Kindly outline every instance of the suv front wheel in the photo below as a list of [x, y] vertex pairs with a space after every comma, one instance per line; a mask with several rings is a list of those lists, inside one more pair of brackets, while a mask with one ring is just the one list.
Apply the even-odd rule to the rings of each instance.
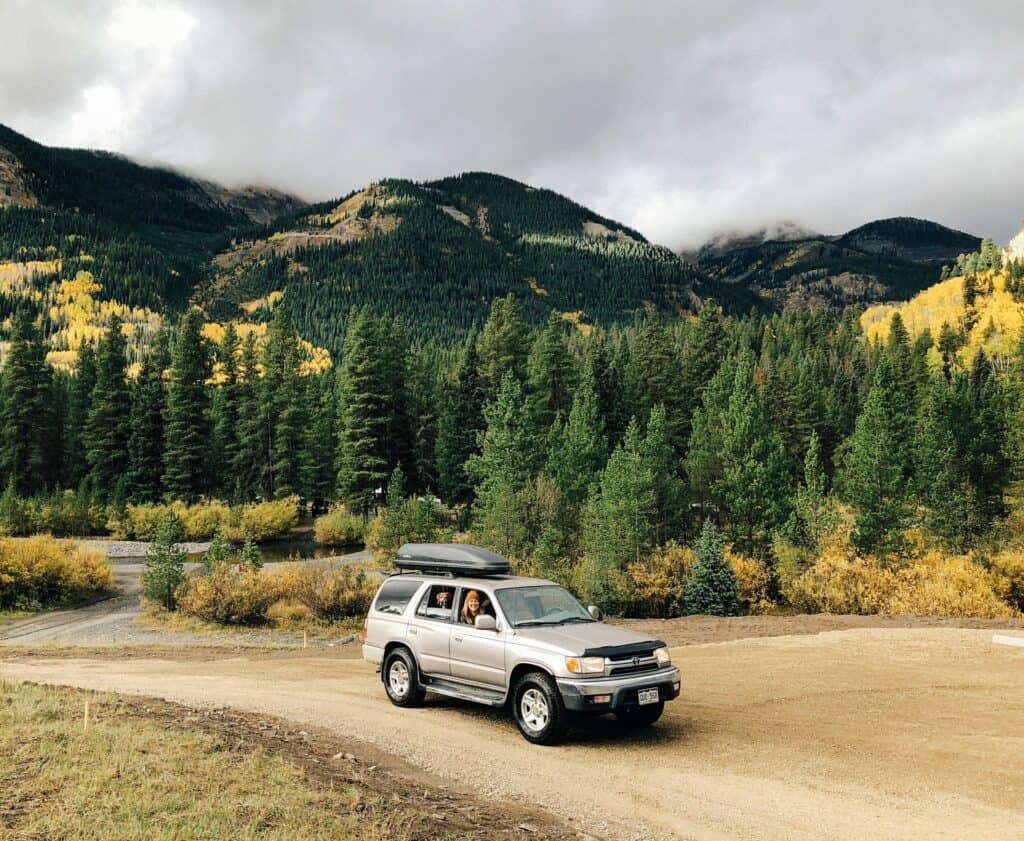
[[567, 716], [560, 693], [552, 678], [545, 673], [532, 672], [522, 676], [516, 683], [513, 692], [513, 712], [518, 726], [523, 736], [531, 743], [549, 745], [557, 743], [564, 734], [567, 722]]
[[409, 707], [421, 704], [426, 692], [420, 687], [418, 670], [415, 660], [412, 655], [407, 649], [399, 647], [391, 651], [385, 659], [382, 670], [383, 680], [387, 694], [392, 703], [401, 707]]

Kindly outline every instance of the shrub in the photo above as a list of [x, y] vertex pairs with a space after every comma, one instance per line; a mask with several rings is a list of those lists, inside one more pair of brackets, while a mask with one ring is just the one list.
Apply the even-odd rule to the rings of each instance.
[[1018, 552], [1003, 552], [991, 558], [989, 562], [989, 568], [997, 579], [998, 592], [1003, 599], [1018, 611], [1024, 611], [1024, 553]]
[[315, 541], [319, 544], [334, 546], [344, 546], [362, 543], [366, 530], [366, 524], [363, 518], [350, 512], [343, 504], [333, 508], [327, 513], [317, 518], [314, 525]]
[[749, 613], [764, 614], [775, 606], [770, 596], [772, 585], [772, 574], [766, 564], [756, 559], [734, 553], [730, 548], [724, 551], [724, 558], [732, 569], [738, 588], [739, 600]]
[[388, 507], [371, 525], [366, 534], [366, 545], [381, 564], [393, 561], [400, 546], [408, 542], [445, 542], [451, 539], [452, 533], [450, 512], [433, 497], [405, 499]]
[[145, 569], [142, 582], [144, 596], [160, 604], [167, 610], [173, 610], [176, 605], [176, 593], [184, 578], [185, 551], [176, 545], [182, 540], [183, 532], [180, 520], [173, 511], [169, 511], [162, 521], [147, 552]]
[[724, 616], [735, 616], [741, 613], [738, 584], [732, 568], [724, 557], [724, 542], [718, 530], [708, 518], [704, 523], [701, 533], [695, 545], [695, 561], [691, 578], [687, 585], [685, 607], [687, 613]]
[[365, 570], [346, 563], [329, 566], [307, 564], [300, 569], [296, 579], [296, 588], [292, 596], [311, 610], [318, 618], [330, 621], [366, 615], [378, 586], [367, 578]]
[[811, 567], [794, 579], [783, 582], [783, 594], [790, 604], [803, 612], [814, 613], [873, 614], [882, 612], [888, 598], [895, 586], [895, 577], [891, 570], [882, 569], [877, 562], [858, 557], [850, 549], [834, 546], [827, 548], [821, 558]]
[[286, 535], [297, 525], [299, 514], [299, 499], [293, 496], [283, 499], [247, 505], [236, 511], [232, 527], [227, 530], [225, 536], [233, 542], [240, 542], [247, 538], [257, 542]]
[[198, 541], [210, 538], [219, 530], [227, 528], [231, 523], [233, 511], [224, 503], [217, 500], [211, 500], [189, 505], [178, 502], [173, 504], [173, 509], [181, 520], [186, 541]]
[[204, 565], [208, 571], [229, 561], [231, 556], [231, 550], [229, 545], [224, 541], [221, 529], [218, 527], [214, 533], [210, 546], [204, 554], [202, 559]]
[[969, 556], [946, 556], [939, 552], [931, 552], [919, 561], [896, 572], [897, 585], [884, 606], [883, 612], [896, 615], [926, 615], [956, 617], [1011, 617], [1017, 612], [998, 596], [999, 583], [997, 576], [986, 570]]
[[273, 578], [257, 568], [244, 564], [225, 563], [216, 566], [207, 574], [188, 577], [178, 593], [177, 604], [179, 612], [208, 621], [232, 625], [258, 625], [266, 622], [269, 609], [281, 596]]
[[[123, 539], [153, 540], [160, 525], [172, 511], [171, 506], [167, 505], [129, 505], [125, 507], [124, 514], [110, 523], [111, 530], [115, 537]], [[182, 538], [184, 533], [182, 528]]]
[[621, 615], [627, 611], [634, 598], [631, 581], [623, 572], [606, 560], [585, 555], [572, 569], [570, 589], [587, 605], [593, 604], [609, 615]]
[[671, 542], [658, 548], [641, 560], [628, 565], [627, 570], [632, 586], [632, 613], [637, 616], [664, 618], [682, 615], [687, 585], [694, 563], [693, 549]]
[[41, 535], [25, 539], [0, 539], [0, 608], [37, 608], [67, 604], [95, 596], [109, 589], [111, 585], [111, 568], [104, 555], [81, 549], [71, 542], [59, 541], [50, 536]]

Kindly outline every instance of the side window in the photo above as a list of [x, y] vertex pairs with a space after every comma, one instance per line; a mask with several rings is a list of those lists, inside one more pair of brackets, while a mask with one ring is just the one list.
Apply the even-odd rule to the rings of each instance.
[[373, 608], [378, 612], [395, 615], [401, 615], [414, 594], [419, 589], [423, 582], [410, 576], [397, 576], [387, 581], [382, 587], [378, 594]]
[[450, 585], [433, 585], [427, 589], [416, 611], [416, 616], [450, 623], [455, 595], [455, 588]]
[[465, 588], [461, 590], [458, 621], [464, 624], [474, 625], [476, 614], [495, 616], [495, 611], [491, 603], [491, 596], [483, 590]]

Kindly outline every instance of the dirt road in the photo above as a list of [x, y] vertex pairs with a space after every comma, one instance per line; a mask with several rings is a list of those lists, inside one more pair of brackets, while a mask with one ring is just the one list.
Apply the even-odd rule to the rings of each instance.
[[187, 662], [168, 660], [17, 660], [0, 664], [0, 677], [155, 695], [190, 704], [222, 705], [317, 724], [360, 739], [487, 796], [510, 797], [542, 805], [598, 836], [709, 839], [1019, 839], [1024, 837], [1024, 650], [991, 645], [991, 630], [937, 629], [864, 629], [673, 648], [684, 677], [683, 696], [654, 728], [642, 734], [628, 734], [606, 719], [590, 722], [558, 748], [536, 748], [523, 741], [505, 714], [433, 697], [422, 710], [397, 710], [389, 705], [371, 667], [357, 660], [270, 658]]

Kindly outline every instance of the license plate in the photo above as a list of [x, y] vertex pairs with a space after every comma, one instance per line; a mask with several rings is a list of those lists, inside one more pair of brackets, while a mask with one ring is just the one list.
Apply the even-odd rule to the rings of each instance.
[[649, 689], [642, 689], [638, 690], [638, 705], [643, 705], [657, 703], [660, 699], [659, 688], [651, 688]]

